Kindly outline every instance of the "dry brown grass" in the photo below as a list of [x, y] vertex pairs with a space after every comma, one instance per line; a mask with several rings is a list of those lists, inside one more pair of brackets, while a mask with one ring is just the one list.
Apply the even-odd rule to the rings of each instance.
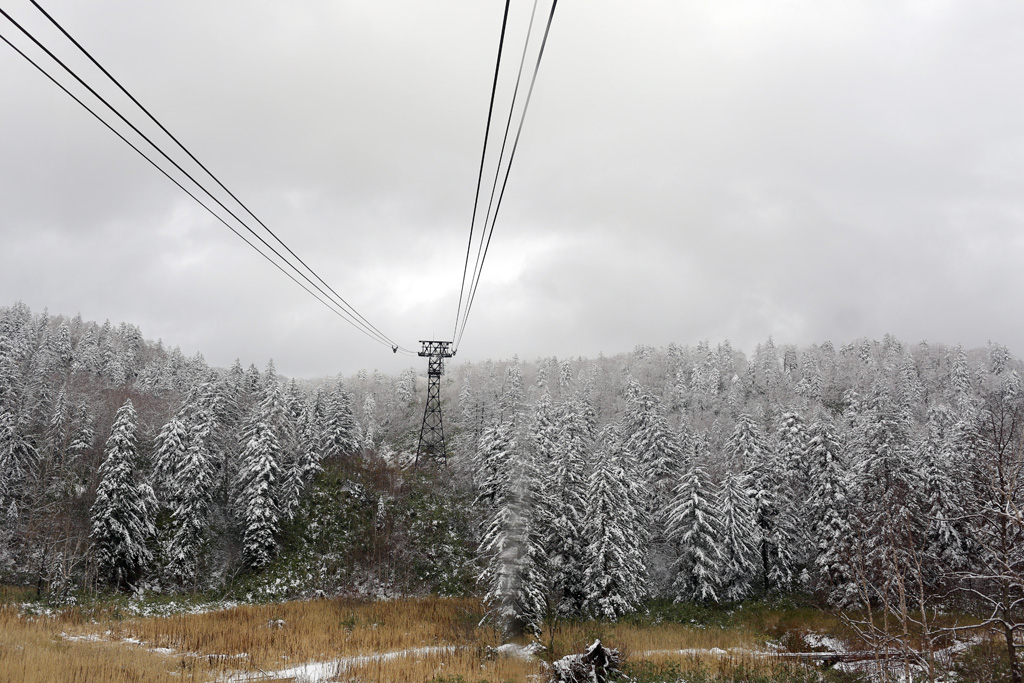
[[582, 651], [597, 639], [610, 646], [617, 648], [627, 656], [642, 656], [648, 652], [657, 651], [719, 648], [725, 650], [736, 648], [758, 649], [759, 638], [745, 628], [702, 628], [672, 623], [664, 623], [656, 625], [641, 625], [625, 622], [612, 623], [596, 622], [571, 622], [559, 625], [552, 629], [546, 629], [542, 637], [542, 642], [550, 647], [556, 656]]
[[[309, 662], [325, 662], [329, 670], [337, 669], [339, 680], [394, 681], [524, 681], [542, 670], [540, 662], [492, 656], [487, 649], [501, 643], [496, 630], [478, 625], [483, 610], [476, 599], [423, 598], [386, 602], [371, 602], [339, 599], [243, 606], [202, 614], [154, 618], [119, 619], [116, 610], [89, 613], [88, 619], [75, 607], [47, 617], [20, 616], [16, 608], [0, 606], [0, 681], [50, 682], [85, 681], [98, 683], [188, 681], [213, 681], [232, 673], [278, 672]], [[702, 627], [668, 622], [563, 622], [546, 629], [540, 640], [551, 648], [545, 657], [551, 659], [583, 651], [598, 638], [636, 663], [648, 662], [652, 667], [702, 667], [708, 671], [773, 671], [780, 663], [753, 653], [764, 652], [766, 638], [781, 638], [792, 647], [800, 647], [799, 635], [810, 631], [846, 637], [843, 624], [834, 616], [816, 609], [755, 607], [732, 612], [723, 625]], [[403, 653], [381, 658], [381, 653]]]
[[357, 681], [429, 682], [436, 680], [457, 681], [461, 679], [469, 683], [515, 681], [527, 681], [529, 677], [540, 673], [540, 666], [538, 662], [505, 657], [490, 658], [480, 649], [474, 648], [426, 655], [413, 655], [386, 661], [375, 661], [346, 668], [339, 679]]
[[183, 658], [173, 659], [156, 655], [141, 649], [112, 643], [70, 641], [62, 637], [62, 633], [81, 623], [73, 616], [27, 618], [19, 615], [14, 607], [0, 606], [0, 680], [24, 683], [82, 683], [95, 681], [99, 683], [168, 683], [185, 680], [203, 681], [208, 679], [203, 666], [194, 660]]
[[[522, 681], [539, 671], [540, 663], [487, 655], [487, 647], [501, 643], [495, 630], [477, 626], [481, 615], [479, 601], [429, 598], [389, 602], [330, 600], [239, 607], [205, 614], [119, 620], [86, 620], [74, 607], [48, 617], [20, 617], [14, 607], [0, 607], [0, 680], [39, 682], [85, 681], [99, 683], [129, 681], [142, 683], [186, 680], [211, 681], [231, 673], [274, 672], [308, 662], [342, 662], [341, 679], [372, 681], [429, 681], [439, 676], [462, 677], [468, 681]], [[383, 658], [362, 656], [408, 651], [405, 655]], [[423, 652], [419, 648], [450, 648]], [[174, 653], [158, 652], [155, 648], [166, 648]]]
[[479, 602], [473, 600], [426, 598], [387, 602], [362, 602], [347, 600], [320, 600], [267, 605], [242, 606], [205, 614], [130, 620], [111, 625], [98, 625], [96, 631], [110, 630], [112, 639], [134, 638], [151, 646], [204, 655], [247, 655], [247, 659], [261, 668], [276, 667], [288, 662], [320, 660], [441, 645], [497, 644], [497, 635], [493, 630], [476, 626], [480, 616]]

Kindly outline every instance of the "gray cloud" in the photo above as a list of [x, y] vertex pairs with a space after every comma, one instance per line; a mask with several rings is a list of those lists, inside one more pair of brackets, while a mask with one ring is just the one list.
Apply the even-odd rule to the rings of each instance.
[[[779, 6], [750, 1], [614, 3], [596, 0], [560, 6], [462, 351], [461, 358], [617, 353], [636, 345], [728, 338], [745, 350], [772, 335], [782, 344], [883, 335], [976, 345], [993, 338], [1024, 354], [1024, 322], [1015, 314], [1023, 288], [1017, 275], [1024, 251], [1024, 93], [1015, 85], [1024, 66], [1024, 8], [1004, 2], [792, 2]], [[46, 7], [345, 298], [402, 345], [452, 332], [502, 4], [392, 1], [371, 3], [180, 2], [169, 5], [108, 0], [88, 4], [52, 0]], [[309, 376], [420, 364], [370, 342], [282, 277], [5, 47], [0, 52], [0, 239], [0, 298], [62, 313], [138, 323], [148, 335], [219, 364], [276, 361], [281, 372]], [[26, 1], [7, 8], [51, 44], [60, 44]], [[509, 43], [521, 45], [526, 7], [517, 7]]]

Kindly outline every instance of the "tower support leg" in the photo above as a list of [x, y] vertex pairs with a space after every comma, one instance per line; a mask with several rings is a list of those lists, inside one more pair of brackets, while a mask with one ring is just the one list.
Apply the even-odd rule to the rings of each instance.
[[427, 398], [414, 467], [419, 467], [421, 461], [435, 463], [442, 466], [447, 465], [447, 455], [444, 437], [440, 390], [444, 359], [454, 355], [450, 348], [451, 342], [443, 341], [421, 341], [422, 348], [418, 355], [428, 358], [428, 375]]

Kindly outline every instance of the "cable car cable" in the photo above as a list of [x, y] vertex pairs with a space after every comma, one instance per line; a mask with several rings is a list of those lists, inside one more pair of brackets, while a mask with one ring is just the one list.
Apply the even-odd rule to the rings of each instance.
[[511, 167], [520, 139], [527, 112], [539, 71], [540, 66], [545, 50], [558, 0], [553, 0], [535, 65], [515, 138], [503, 181], [502, 186], [491, 222], [480, 266], [480, 270], [473, 285], [467, 306], [463, 325], [454, 347], [456, 351], [463, 335], [475, 297], [484, 262], [489, 249], [491, 238], [504, 195]]
[[286, 244], [230, 190], [182, 143], [104, 67], [58, 22], [35, 0], [29, 0], [32, 4], [138, 107], [213, 180], [293, 257], [304, 267], [346, 307], [357, 317], [395, 347], [397, 345], [373, 325], [332, 288], [325, 280]]
[[[260, 250], [241, 233], [228, 223], [180, 182], [169, 174], [151, 158], [112, 126], [90, 107], [58, 81], [41, 66], [14, 44], [5, 35], [0, 34], [0, 40], [6, 43], [27, 61], [67, 94], [106, 127], [208, 212], [261, 256], [302, 288], [336, 315], [355, 326], [354, 321], [346, 316], [348, 312], [343, 310], [339, 311], [329, 303], [318, 296], [268, 255]], [[355, 328], [377, 343], [384, 343], [379, 339], [372, 336], [364, 329], [357, 327]]]
[[[4, 9], [0, 8], [0, 13], [49, 56], [117, 116], [176, 168], [190, 180], [250, 233], [279, 258], [325, 297], [331, 299], [325, 291], [292, 263], [260, 235], [253, 230], [250, 226], [207, 189], [188, 172], [184, 169], [145, 134], [98, 93], [59, 58], [8, 14]], [[373, 327], [364, 322], [351, 318], [344, 318], [372, 338], [387, 346], [395, 346], [394, 342]], [[5, 38], [7, 43], [63, 89], [70, 95], [74, 96], [55, 79], [31, 59], [23, 52], [15, 47], [10, 41]], [[90, 110], [89, 111], [102, 120], [103, 119]], [[79, 99], [75, 98], [81, 104], [85, 105]], [[346, 310], [346, 314], [354, 316]], [[210, 211], [208, 207], [198, 202]], [[146, 158], [152, 163], [152, 159]], [[132, 147], [138, 151], [133, 144]], [[343, 306], [338, 307], [344, 310]], [[270, 258], [264, 254], [265, 258]], [[176, 183], [181, 187], [180, 183]]]
[[475, 224], [486, 156], [489, 134], [494, 106], [504, 42], [511, 0], [506, 0], [493, 79], [482, 151], [474, 201], [468, 241], [460, 290], [460, 294], [455, 321], [455, 327], [452, 338], [454, 339], [458, 329], [464, 293]]
[[[523, 71], [532, 35], [538, 0], [534, 0], [527, 32], [527, 36], [520, 61], [503, 137], [484, 221], [484, 228], [481, 236], [472, 276], [470, 280], [470, 299], [475, 291], [478, 280], [478, 274], [481, 268], [484, 251], [485, 241], [489, 242], [488, 233], [488, 223], [492, 232], [494, 223], [490, 220], [492, 213], [496, 191], [504, 159], [513, 117], [515, 113]], [[463, 323], [464, 328], [468, 315], [468, 304]], [[461, 339], [461, 334], [456, 337], [457, 341]]]

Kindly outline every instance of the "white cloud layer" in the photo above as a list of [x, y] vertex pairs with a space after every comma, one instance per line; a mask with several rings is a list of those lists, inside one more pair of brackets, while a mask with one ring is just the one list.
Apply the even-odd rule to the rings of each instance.
[[[903, 339], [980, 345], [991, 338], [1024, 355], [1020, 268], [1024, 246], [1024, 4], [1008, 2], [824, 1], [616, 2], [560, 3], [460, 358], [617, 353], [637, 345], [727, 339], [746, 350], [768, 337], [799, 344], [893, 333]], [[174, 3], [50, 0], [44, 6], [347, 300], [385, 333], [412, 349], [419, 339], [451, 337], [503, 2], [388, 0], [377, 2], [186, 0]], [[134, 322], [147, 334], [219, 365], [275, 360], [282, 374], [316, 376], [421, 364], [367, 340], [266, 263], [5, 46], [0, 44], [0, 301], [100, 320]], [[101, 79], [24, 0], [4, 7], [94, 83]], [[508, 43], [519, 50], [529, 5], [514, 1]], [[0, 18], [0, 34], [27, 48], [13, 27]]]

